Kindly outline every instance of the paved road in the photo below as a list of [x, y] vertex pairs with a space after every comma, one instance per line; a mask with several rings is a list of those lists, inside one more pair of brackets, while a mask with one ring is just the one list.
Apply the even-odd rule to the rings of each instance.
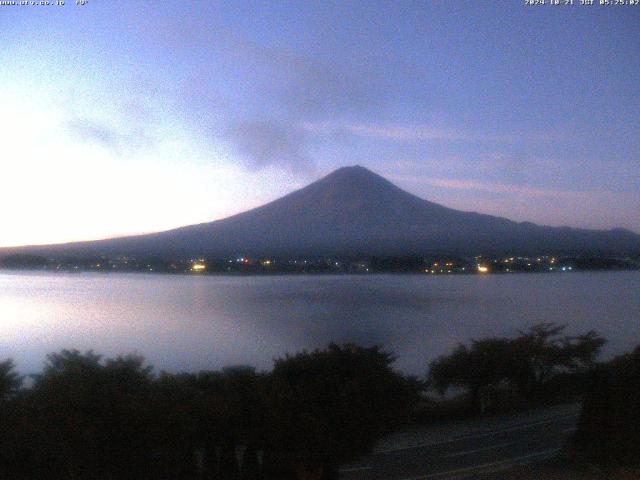
[[478, 428], [477, 420], [474, 428], [469, 428], [469, 423], [461, 422], [447, 426], [447, 435], [443, 436], [441, 427], [440, 435], [430, 436], [424, 431], [424, 442], [399, 442], [395, 445], [383, 445], [366, 458], [341, 468], [340, 480], [428, 480], [463, 479], [481, 472], [492, 472], [507, 469], [515, 465], [530, 463], [550, 458], [557, 454], [570, 434], [574, 431], [579, 413], [579, 404], [541, 411], [537, 414], [524, 417], [520, 415], [487, 420], [485, 429]]

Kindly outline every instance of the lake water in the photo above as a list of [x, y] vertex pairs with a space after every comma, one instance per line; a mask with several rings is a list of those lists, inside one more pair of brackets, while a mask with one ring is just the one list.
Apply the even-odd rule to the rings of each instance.
[[109, 356], [131, 352], [142, 354], [158, 369], [171, 371], [215, 369], [234, 364], [251, 364], [260, 369], [270, 369], [273, 357], [326, 345], [329, 341], [351, 341], [364, 345], [381, 344], [398, 355], [396, 366], [407, 373], [424, 375], [429, 360], [452, 349], [457, 343], [472, 338], [518, 334], [517, 330], [541, 321], [567, 323], [570, 335], [595, 329], [609, 339], [604, 358], [629, 350], [640, 342], [640, 272], [590, 272], [558, 274], [472, 275], [431, 276], [417, 275], [228, 277], [137, 274], [64, 274], [0, 272], [0, 358], [13, 357], [22, 373], [39, 371], [47, 353], [66, 348], [91, 349]]

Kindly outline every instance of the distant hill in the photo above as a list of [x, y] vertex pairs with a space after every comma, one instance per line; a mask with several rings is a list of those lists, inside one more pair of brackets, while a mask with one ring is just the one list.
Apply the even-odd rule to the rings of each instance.
[[121, 254], [172, 257], [246, 255], [250, 256], [337, 255], [362, 255], [457, 254], [468, 255], [509, 253], [528, 254], [546, 253], [563, 254], [640, 254], [640, 235], [624, 229], [594, 230], [541, 226], [528, 222], [519, 222], [484, 214], [454, 210], [420, 198], [401, 189], [382, 177], [360, 166], [341, 168], [311, 184], [263, 206], [217, 221], [188, 226], [158, 233], [113, 239], [46, 246], [0, 249], [0, 255], [11, 253], [86, 255], [117, 255]]

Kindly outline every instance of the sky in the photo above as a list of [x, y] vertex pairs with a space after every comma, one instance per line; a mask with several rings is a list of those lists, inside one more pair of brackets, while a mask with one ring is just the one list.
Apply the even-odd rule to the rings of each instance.
[[640, 6], [561, 5], [527, 6], [523, 1], [247, 1], [146, 1], [88, 0], [83, 6], [67, 0], [64, 6], [0, 6], [0, 247], [102, 238], [155, 231], [223, 218], [273, 200], [345, 165], [363, 165], [418, 196], [457, 209], [482, 212], [541, 224], [606, 229], [620, 226], [640, 233]]

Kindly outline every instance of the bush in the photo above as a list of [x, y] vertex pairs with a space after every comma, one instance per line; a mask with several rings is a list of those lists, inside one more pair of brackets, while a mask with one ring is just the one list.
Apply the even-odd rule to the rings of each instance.
[[277, 360], [273, 371], [269, 401], [270, 414], [269, 443], [283, 462], [294, 466], [298, 478], [337, 478], [337, 466], [368, 452], [383, 435], [402, 424], [408, 417], [418, 397], [418, 383], [399, 374], [391, 368], [394, 358], [377, 347], [363, 348], [349, 344], [341, 346], [331, 344], [328, 349], [302, 353]]
[[272, 374], [257, 373], [249, 367], [230, 367], [220, 372], [209, 372], [155, 375], [143, 358], [133, 355], [107, 360], [91, 351], [66, 350], [48, 356], [42, 373], [35, 377], [32, 389], [19, 390], [21, 380], [9, 360], [0, 364], [0, 479], [29, 479], [33, 478], [106, 480], [127, 479], [148, 480], [210, 478], [279, 480], [336, 477], [338, 464], [367, 452], [380, 436], [399, 425], [408, 415], [417, 396], [417, 383], [392, 370], [393, 357], [377, 348], [330, 345], [328, 349], [301, 353], [277, 360]]
[[562, 336], [565, 326], [557, 326], [550, 323], [542, 323], [533, 326], [514, 339], [504, 338], [491, 338], [479, 340], [472, 340], [470, 345], [459, 345], [455, 351], [449, 355], [441, 357], [430, 363], [429, 384], [443, 394], [450, 386], [463, 387], [470, 393], [471, 403], [475, 410], [484, 411], [490, 399], [495, 403], [497, 398], [514, 397], [514, 403], [518, 402], [517, 398], [533, 403], [547, 400], [556, 394], [549, 386], [562, 377], [566, 380], [570, 378], [573, 385], [579, 385], [579, 376], [595, 366], [595, 360], [605, 342], [594, 330], [576, 337]]
[[640, 466], [640, 345], [633, 353], [621, 356], [598, 369], [593, 373], [588, 393], [585, 399], [582, 413], [575, 437], [575, 444], [579, 451], [588, 461], [604, 465]]

